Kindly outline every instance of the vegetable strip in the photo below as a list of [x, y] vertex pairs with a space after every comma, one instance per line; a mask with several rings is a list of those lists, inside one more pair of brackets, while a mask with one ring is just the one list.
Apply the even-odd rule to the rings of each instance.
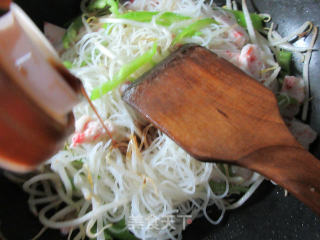
[[176, 22], [191, 19], [189, 18], [191, 17], [185, 16], [171, 12], [165, 12], [161, 14], [160, 12], [159, 12], [158, 12], [138, 11], [140, 12], [128, 12], [120, 15], [117, 17], [124, 19], [132, 20], [140, 22], [151, 22], [152, 18], [158, 15], [160, 16], [156, 18], [156, 23], [159, 25], [165, 26], [169, 26]]
[[[258, 31], [262, 32], [264, 29], [264, 19], [266, 19], [258, 14], [251, 13], [250, 16], [252, 23], [253, 27]], [[244, 14], [242, 11], [236, 10], [222, 9], [229, 12], [230, 12], [234, 15], [237, 22], [240, 26], [246, 28], [247, 26], [247, 25]]]
[[68, 28], [65, 34], [64, 35], [62, 40], [64, 48], [67, 49], [70, 47], [71, 43], [73, 43], [75, 40], [80, 29], [83, 25], [82, 21], [82, 17], [80, 16], [74, 20]]
[[114, 0], [96, 0], [92, 2], [91, 2], [88, 8], [90, 12], [91, 11], [98, 10], [106, 8], [107, 6], [109, 7], [109, 11], [114, 14], [117, 15], [119, 14], [119, 11], [118, 2]]
[[193, 36], [201, 29], [211, 24], [219, 24], [218, 22], [211, 18], [206, 18], [197, 21], [191, 24], [185, 28], [181, 30], [181, 31], [175, 38], [172, 43], [172, 45], [174, 45], [181, 42], [184, 38]]
[[95, 100], [99, 98], [103, 95], [112, 90], [118, 86], [126, 80], [129, 76], [140, 68], [144, 65], [149, 63], [151, 62], [153, 57], [156, 53], [157, 47], [157, 43], [154, 43], [152, 48], [144, 54], [137, 58], [131, 62], [123, 66], [120, 70], [116, 75], [114, 79], [105, 83], [100, 87], [93, 90], [91, 94], [91, 100]]
[[281, 67], [287, 74], [291, 74], [291, 68], [292, 54], [291, 52], [283, 50], [280, 50], [276, 56], [278, 62]]

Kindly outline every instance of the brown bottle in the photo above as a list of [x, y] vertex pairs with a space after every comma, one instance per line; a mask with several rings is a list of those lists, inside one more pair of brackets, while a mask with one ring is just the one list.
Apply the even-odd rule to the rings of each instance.
[[10, 11], [0, 18], [0, 167], [15, 171], [23, 172], [32, 170], [63, 147], [65, 139], [73, 130], [73, 116], [71, 111], [74, 105], [78, 103], [81, 84], [79, 80], [71, 75], [61, 64], [55, 51], [46, 39], [22, 10], [16, 4], [11, 4]]

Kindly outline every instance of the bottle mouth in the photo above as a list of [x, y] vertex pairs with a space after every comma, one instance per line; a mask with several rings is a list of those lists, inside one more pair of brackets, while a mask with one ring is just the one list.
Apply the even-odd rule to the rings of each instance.
[[0, 167], [17, 172], [26, 172], [35, 169], [39, 164], [48, 159], [59, 150], [62, 148], [67, 137], [72, 133], [74, 122], [73, 114], [71, 112], [66, 116], [68, 124], [64, 125], [55, 120], [38, 106], [33, 101], [5, 72], [0, 71], [0, 133]]
[[22, 89], [38, 106], [60, 124], [67, 125], [67, 115], [71, 112], [73, 107], [79, 102], [79, 98], [77, 94], [81, 82], [75, 77], [62, 65], [56, 52], [49, 42], [33, 22], [17, 4], [11, 3], [9, 11], [0, 18], [0, 44], [1, 48], [0, 57], [0, 70], [6, 72], [10, 79]]

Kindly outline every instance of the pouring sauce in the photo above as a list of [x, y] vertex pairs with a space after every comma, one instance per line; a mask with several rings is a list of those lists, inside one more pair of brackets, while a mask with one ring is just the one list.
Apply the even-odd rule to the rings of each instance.
[[[15, 171], [22, 172], [33, 170], [41, 163], [61, 149], [67, 137], [73, 132], [74, 120], [72, 109], [80, 100], [79, 95], [83, 94], [88, 101], [106, 130], [107, 129], [87, 95], [79, 79], [72, 75], [61, 63], [56, 53], [33, 23], [21, 9], [13, 3], [10, 7], [10, 11], [0, 18], [0, 133], [0, 167]], [[112, 137], [108, 130], [107, 133]]]

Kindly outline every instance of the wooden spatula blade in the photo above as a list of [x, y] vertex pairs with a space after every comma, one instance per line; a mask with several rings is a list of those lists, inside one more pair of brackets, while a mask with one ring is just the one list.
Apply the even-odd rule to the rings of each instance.
[[280, 115], [275, 97], [269, 90], [230, 63], [220, 58], [211, 52], [199, 46], [184, 46], [148, 73], [143, 76], [124, 93], [123, 99], [139, 112], [147, 119], [164, 132], [189, 153], [199, 160], [210, 161], [223, 161], [243, 166], [259, 173], [281, 185], [314, 210], [320, 215], [320, 162], [300, 146], [289, 132]]
[[296, 142], [285, 126], [279, 114], [276, 100], [273, 93], [233, 65], [203, 47], [192, 45], [185, 45], [149, 72], [144, 75], [124, 93], [123, 99], [188, 152], [199, 160], [211, 161], [222, 160], [233, 161], [245, 156], [258, 149], [276, 145], [297, 146]]

